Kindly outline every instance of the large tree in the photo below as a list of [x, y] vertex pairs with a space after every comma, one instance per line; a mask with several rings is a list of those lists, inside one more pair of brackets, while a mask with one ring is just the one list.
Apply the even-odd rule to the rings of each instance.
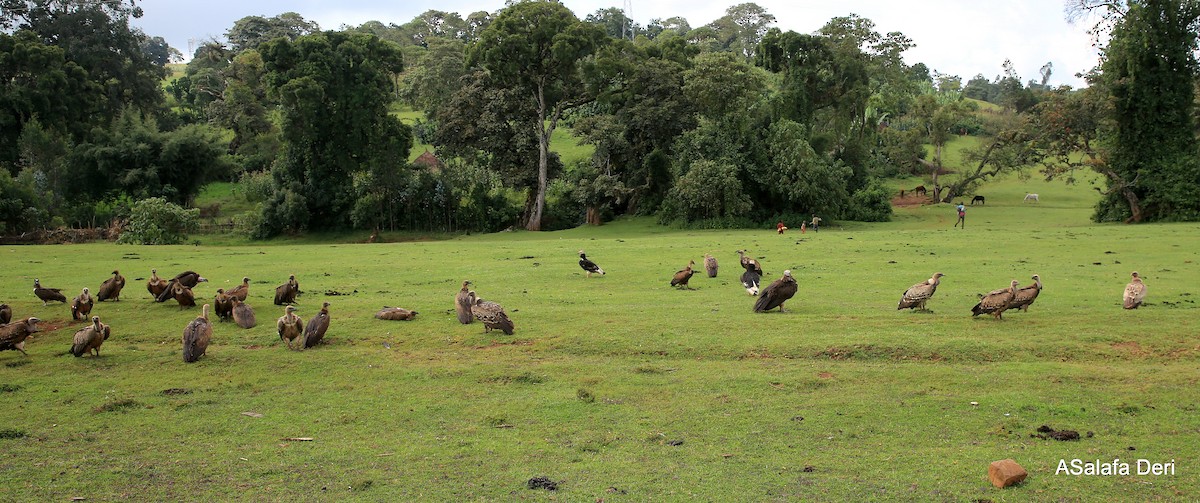
[[564, 112], [594, 100], [594, 94], [585, 89], [580, 73], [581, 60], [591, 55], [606, 38], [603, 30], [595, 25], [581, 22], [568, 8], [556, 2], [530, 1], [515, 4], [501, 11], [468, 51], [468, 64], [484, 68], [496, 84], [518, 90], [523, 98], [532, 102], [535, 113], [521, 119], [536, 132], [539, 145], [536, 192], [527, 218], [526, 229], [540, 231], [544, 211], [550, 159], [549, 141]]

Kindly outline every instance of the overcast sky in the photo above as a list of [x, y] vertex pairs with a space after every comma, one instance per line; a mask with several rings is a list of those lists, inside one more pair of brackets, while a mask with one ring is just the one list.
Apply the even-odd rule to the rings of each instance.
[[[880, 34], [898, 30], [917, 44], [904, 54], [907, 64], [923, 62], [932, 70], [962, 77], [964, 83], [978, 73], [991, 80], [1001, 73], [1004, 60], [1010, 58], [1023, 81], [1040, 78], [1039, 69], [1047, 62], [1054, 64], [1050, 84], [1084, 85], [1074, 74], [1094, 68], [1099, 58], [1084, 24], [1072, 25], [1065, 20], [1063, 0], [841, 0], [762, 0], [755, 2], [776, 18], [779, 29], [811, 34], [832, 18], [853, 13], [872, 20]], [[140, 0], [145, 15], [134, 23], [149, 35], [164, 37], [171, 46], [190, 57], [188, 41], [224, 40], [224, 33], [240, 18], [255, 15], [271, 17], [291, 10], [329, 30], [376, 20], [386, 24], [405, 24], [427, 10], [455, 11], [464, 17], [474, 11], [496, 12], [504, 7], [504, 0], [209, 0], [197, 3], [174, 0]], [[733, 0], [631, 0], [633, 19], [644, 27], [652, 18], [684, 17], [692, 27], [702, 26], [724, 15], [727, 8], [740, 2]], [[580, 18], [601, 8], [624, 6], [624, 0], [566, 0], [562, 2]]]

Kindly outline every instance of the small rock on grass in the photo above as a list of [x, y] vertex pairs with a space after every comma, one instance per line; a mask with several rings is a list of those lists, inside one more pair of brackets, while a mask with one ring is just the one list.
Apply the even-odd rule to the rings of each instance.
[[993, 462], [989, 465], [988, 471], [989, 479], [994, 486], [998, 488], [1004, 488], [1022, 482], [1028, 475], [1027, 471], [1012, 459], [1006, 459]]

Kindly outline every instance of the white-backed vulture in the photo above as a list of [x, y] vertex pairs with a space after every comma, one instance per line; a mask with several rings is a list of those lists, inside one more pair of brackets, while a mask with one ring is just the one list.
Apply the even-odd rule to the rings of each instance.
[[156, 269], [152, 269], [152, 276], [147, 282], [147, 291], [156, 299], [167, 289], [168, 281], [158, 276]]
[[765, 312], [778, 307], [780, 312], [784, 312], [784, 303], [789, 300], [797, 293], [798, 287], [797, 282], [792, 275], [790, 270], [785, 270], [781, 278], [773, 282], [760, 292], [761, 293], [754, 306], [754, 312]]
[[208, 319], [209, 305], [204, 303], [201, 315], [189, 323], [183, 331], [182, 339], [183, 353], [183, 361], [189, 363], [197, 361], [200, 356], [204, 355], [212, 335], [212, 326]]
[[251, 306], [237, 299], [231, 299], [233, 304], [232, 315], [235, 322], [238, 326], [244, 329], [248, 329], [253, 328], [256, 324], [255, 314]]
[[912, 286], [904, 292], [901, 299], [898, 304], [897, 310], [908, 308], [913, 309], [926, 310], [926, 302], [934, 295], [942, 277], [944, 277], [943, 273], [937, 272], [930, 279]]
[[694, 260], [690, 260], [689, 264], [686, 268], [675, 273], [670, 283], [670, 286], [676, 287], [680, 286], [684, 288], [689, 289], [688, 283], [694, 272], [693, 268], [694, 264]]
[[1035, 282], [1028, 286], [1017, 289], [1013, 299], [1010, 303], [1008, 310], [1017, 310], [1027, 312], [1028, 308], [1037, 298], [1043, 286], [1039, 275], [1035, 274], [1031, 277]]
[[498, 303], [478, 298], [474, 291], [470, 292], [472, 300], [472, 314], [477, 319], [485, 326], [485, 334], [494, 329], [502, 330], [506, 335], [513, 335], [515, 327], [513, 323], [508, 317], [502, 306]]
[[90, 294], [90, 290], [85, 286], [79, 295], [73, 299], [70, 307], [72, 315], [72, 320], [79, 321], [83, 321], [87, 320], [94, 305], [95, 300]]
[[117, 270], [112, 271], [113, 276], [103, 282], [97, 293], [97, 301], [102, 302], [108, 300], [119, 301], [119, 297], [122, 290], [126, 283], [125, 279]]
[[704, 267], [709, 278], [713, 278], [717, 277], [718, 271], [718, 264], [717, 259], [710, 254], [706, 254], [704, 260]]
[[304, 330], [304, 322], [299, 316], [295, 315], [296, 307], [289, 304], [285, 309], [285, 314], [277, 320], [277, 332], [281, 340], [286, 341], [289, 348], [294, 349], [303, 349], [304, 345], [302, 340], [298, 348], [293, 346], [293, 342], [303, 334]]
[[99, 347], [111, 336], [111, 330], [109, 326], [100, 322], [100, 318], [96, 315], [91, 318], [92, 324], [77, 331], [74, 335], [71, 353], [76, 357], [81, 357], [85, 354], [92, 354], [94, 351], [94, 356], [99, 357]]
[[606, 273], [597, 264], [587, 258], [583, 250], [579, 250], [579, 255], [580, 259], [578, 263], [582, 269], [586, 272], [587, 277], [590, 277], [593, 273], [603, 275]]
[[375, 314], [375, 318], [383, 320], [398, 321], [412, 321], [419, 312], [397, 307], [391, 307], [383, 306], [385, 307]]
[[330, 302], [324, 302], [322, 307], [316, 315], [310, 319], [305, 328], [304, 333], [305, 336], [304, 347], [309, 348], [315, 346], [321, 342], [329, 327], [330, 323], [330, 316], [328, 310]]
[[1020, 283], [1016, 280], [1012, 280], [1009, 287], [995, 290], [981, 297], [980, 302], [972, 308], [973, 317], [982, 314], [990, 314], [996, 319], [1002, 319], [1002, 313], [1009, 308]]
[[233, 288], [226, 291], [225, 294], [231, 299], [235, 298], [240, 301], [245, 302], [248, 296], [248, 291], [250, 278], [244, 276], [241, 284]]
[[471, 324], [474, 320], [471, 310], [473, 302], [469, 295], [470, 291], [468, 287], [472, 283], [468, 280], [464, 280], [460, 290], [455, 297], [455, 308], [458, 321], [462, 324]]
[[1131, 272], [1131, 280], [1124, 290], [1123, 301], [1123, 309], [1136, 309], [1143, 303], [1147, 288], [1137, 271]]
[[39, 279], [35, 279], [34, 288], [34, 294], [42, 301], [44, 306], [50, 301], [67, 302], [65, 295], [61, 293], [61, 289], [57, 288], [48, 288], [41, 285]]
[[32, 334], [40, 331], [36, 324], [41, 320], [33, 316], [28, 318], [0, 326], [0, 351], [11, 350], [18, 350], [27, 357], [28, 355], [24, 349], [25, 340]]

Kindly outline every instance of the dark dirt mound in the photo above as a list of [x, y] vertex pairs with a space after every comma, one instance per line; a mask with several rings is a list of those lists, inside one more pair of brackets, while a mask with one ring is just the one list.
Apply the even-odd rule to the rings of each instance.
[[535, 490], [538, 489], [545, 489], [551, 491], [557, 490], [558, 483], [544, 476], [532, 477], [527, 482], [527, 488]]
[[1062, 441], [1076, 441], [1081, 439], [1080, 435], [1077, 431], [1071, 430], [1055, 430], [1047, 425], [1043, 425], [1037, 429], [1038, 434], [1031, 434], [1031, 438], [1050, 439]]

